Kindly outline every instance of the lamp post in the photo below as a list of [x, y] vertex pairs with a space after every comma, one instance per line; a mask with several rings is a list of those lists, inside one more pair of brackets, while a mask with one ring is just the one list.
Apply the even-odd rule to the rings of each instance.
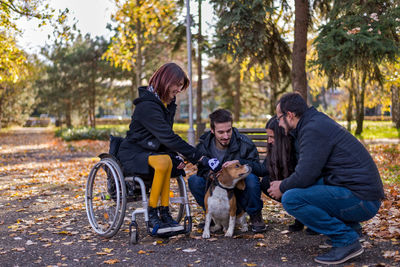
[[195, 134], [193, 126], [193, 102], [192, 95], [193, 97], [192, 88], [192, 74], [191, 53], [191, 32], [190, 25], [191, 27], [190, 14], [190, 5], [189, 1], [191, 0], [186, 0], [186, 6], [187, 10], [186, 19], [186, 32], [187, 42], [188, 64], [188, 75], [190, 80], [189, 87], [188, 97], [189, 107], [189, 122], [188, 139], [188, 143], [194, 146], [195, 144]]

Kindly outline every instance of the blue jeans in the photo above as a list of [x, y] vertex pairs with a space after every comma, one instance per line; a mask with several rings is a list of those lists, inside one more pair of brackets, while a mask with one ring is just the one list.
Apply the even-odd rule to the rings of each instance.
[[[242, 190], [235, 189], [235, 195], [239, 206], [245, 210], [249, 215], [253, 215], [261, 211], [263, 204], [261, 199], [261, 195], [260, 182], [258, 177], [253, 174], [249, 174], [245, 179], [246, 188], [242, 192]], [[204, 198], [206, 191], [206, 182], [205, 178], [195, 175], [191, 175], [188, 180], [188, 185], [191, 192], [198, 204], [205, 210]]]
[[282, 197], [282, 202], [283, 206], [288, 213], [296, 218], [308, 227], [317, 232], [328, 236], [332, 241], [333, 247], [341, 247], [349, 245], [353, 243], [358, 239], [358, 235], [355, 229], [359, 226], [359, 222], [367, 220], [375, 216], [379, 209], [381, 201], [370, 201], [362, 200], [357, 197], [348, 189], [344, 187], [334, 186], [320, 184], [316, 184], [307, 188], [299, 188], [291, 189], [285, 192]]

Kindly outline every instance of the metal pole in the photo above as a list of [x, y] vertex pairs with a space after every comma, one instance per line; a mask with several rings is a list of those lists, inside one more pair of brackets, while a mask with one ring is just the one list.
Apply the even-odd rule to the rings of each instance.
[[192, 90], [192, 72], [191, 51], [191, 32], [190, 25], [191, 27], [190, 16], [190, 0], [186, 0], [187, 15], [186, 16], [186, 30], [187, 42], [188, 64], [188, 75], [190, 80], [189, 87], [188, 97], [189, 105], [189, 122], [188, 139], [188, 143], [194, 146], [195, 144], [195, 134], [193, 126], [193, 102], [192, 95], [193, 97]]

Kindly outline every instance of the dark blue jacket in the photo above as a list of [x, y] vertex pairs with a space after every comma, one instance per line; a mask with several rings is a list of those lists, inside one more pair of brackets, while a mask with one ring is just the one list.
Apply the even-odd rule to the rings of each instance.
[[176, 108], [175, 101], [171, 102], [167, 107], [152, 93], [144, 87], [139, 87], [139, 98], [134, 100], [135, 108], [130, 125], [125, 138], [122, 142], [119, 148], [118, 157], [122, 165], [125, 174], [150, 174], [150, 169], [148, 163], [148, 156], [154, 154], [170, 154], [173, 161], [177, 151], [194, 164], [198, 161], [201, 155], [196, 149], [187, 143], [178, 135], [173, 132], [173, 125]]
[[377, 168], [371, 156], [364, 146], [350, 133], [344, 128], [326, 115], [311, 107], [303, 115], [300, 119], [295, 130], [296, 130], [299, 153], [299, 160], [294, 173], [282, 181], [280, 188], [282, 193], [294, 188], [305, 188], [311, 186], [322, 176], [326, 185], [330, 185], [346, 187], [362, 200], [379, 200], [384, 198], [384, 194], [382, 182]]

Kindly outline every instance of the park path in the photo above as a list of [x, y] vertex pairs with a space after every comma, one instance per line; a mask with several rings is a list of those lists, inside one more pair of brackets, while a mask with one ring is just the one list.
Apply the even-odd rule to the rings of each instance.
[[[195, 227], [190, 236], [180, 236], [164, 240], [142, 235], [140, 243], [134, 246], [128, 245], [128, 228], [125, 223], [117, 235], [110, 239], [101, 238], [94, 234], [87, 221], [84, 203], [84, 189], [86, 178], [91, 167], [98, 160], [95, 155], [107, 150], [108, 143], [103, 141], [83, 141], [66, 143], [55, 137], [51, 129], [41, 128], [22, 128], [0, 134], [0, 252], [1, 266], [93, 266], [113, 264], [120, 266], [292, 266], [316, 266], [312, 259], [319, 253], [324, 252], [317, 247], [326, 239], [322, 236], [308, 236], [303, 232], [291, 234], [286, 232], [287, 226], [293, 219], [281, 208], [280, 204], [265, 198], [264, 202], [263, 217], [268, 221], [269, 229], [265, 234], [237, 233], [233, 239], [217, 235], [208, 240], [201, 239], [201, 234]], [[367, 235], [367, 241], [363, 244], [366, 249], [364, 254], [349, 262], [345, 266], [398, 266], [400, 258], [397, 232], [399, 198], [391, 197], [382, 213], [364, 225], [364, 231]], [[195, 223], [202, 219], [201, 211], [192, 199], [192, 213]], [[398, 187], [390, 186], [385, 189], [392, 196], [396, 191]], [[393, 146], [389, 144], [381, 148], [385, 151]], [[395, 154], [399, 146], [394, 146]], [[391, 217], [387, 220], [389, 212]]]

